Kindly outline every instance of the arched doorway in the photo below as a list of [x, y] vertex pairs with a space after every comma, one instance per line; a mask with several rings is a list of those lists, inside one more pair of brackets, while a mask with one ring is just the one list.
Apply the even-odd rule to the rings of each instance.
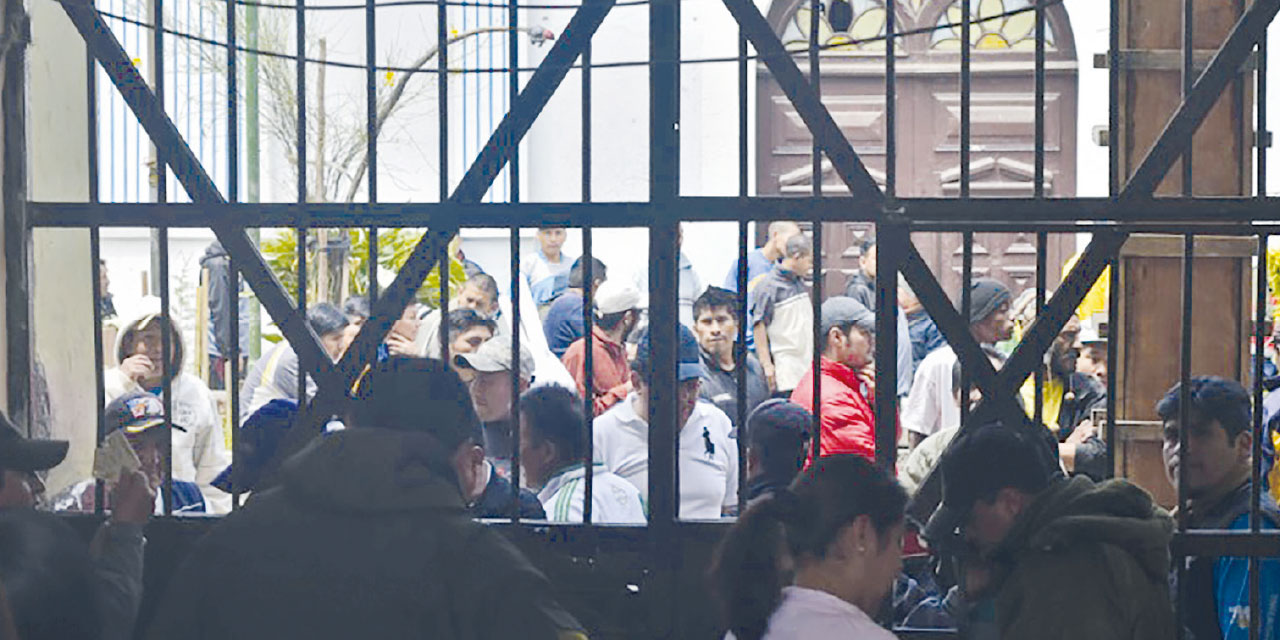
[[[896, 39], [897, 191], [902, 197], [955, 197], [959, 194], [960, 102], [960, 28], [946, 26], [961, 21], [960, 0], [899, 0], [896, 4], [898, 32], [936, 28]], [[975, 197], [1032, 196], [1034, 168], [1034, 12], [1029, 11], [972, 25], [971, 194]], [[885, 9], [883, 0], [823, 0], [818, 42], [836, 46], [821, 53], [823, 101], [876, 180], [883, 185], [886, 167], [885, 144], [884, 40], [852, 45], [853, 41], [885, 34]], [[1064, 7], [1056, 4], [1046, 9], [1045, 194], [1053, 198], [1076, 195], [1077, 60], [1072, 30]], [[758, 182], [760, 195], [809, 195], [812, 191], [811, 135], [766, 68], [760, 67], [758, 98]], [[1018, 291], [1034, 284], [1035, 237], [1028, 234], [976, 233], [974, 274], [998, 277]], [[871, 230], [866, 223], [827, 225], [824, 240], [827, 291], [842, 290], [847, 275], [856, 269], [857, 241]], [[958, 290], [960, 275], [960, 234], [916, 234], [916, 244], [949, 293]], [[809, 40], [810, 0], [777, 0], [767, 16], [788, 49], [804, 50]], [[1031, 6], [1031, 0], [972, 0], [971, 11], [974, 21]], [[1074, 252], [1074, 236], [1050, 236], [1048, 282], [1056, 283], [1061, 264]], [[825, 162], [821, 190], [835, 196], [846, 194], [844, 185]], [[800, 68], [807, 72], [807, 62], [801, 57]]]

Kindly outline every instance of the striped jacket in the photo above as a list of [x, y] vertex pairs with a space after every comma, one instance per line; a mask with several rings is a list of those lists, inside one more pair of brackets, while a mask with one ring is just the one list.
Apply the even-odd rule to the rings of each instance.
[[[593, 470], [592, 522], [604, 523], [644, 524], [647, 519], [644, 505], [639, 492], [630, 482], [607, 470], [602, 463], [595, 463]], [[548, 520], [552, 522], [582, 522], [586, 484], [584, 466], [580, 463], [565, 469], [549, 480], [538, 496], [544, 507]]]

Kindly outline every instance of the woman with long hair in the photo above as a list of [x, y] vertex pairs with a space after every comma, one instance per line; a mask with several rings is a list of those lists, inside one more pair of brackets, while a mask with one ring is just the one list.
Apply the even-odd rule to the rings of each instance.
[[892, 476], [857, 455], [826, 456], [798, 476], [788, 489], [779, 491], [750, 506], [718, 546], [711, 570], [713, 584], [730, 637], [739, 640], [783, 640], [792, 638], [891, 639], [895, 636], [875, 623], [871, 616], [881, 608], [900, 570], [906, 493]]

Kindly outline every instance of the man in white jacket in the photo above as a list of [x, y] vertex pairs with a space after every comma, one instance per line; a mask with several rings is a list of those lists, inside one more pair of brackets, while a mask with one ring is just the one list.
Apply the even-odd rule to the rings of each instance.
[[[147, 297], [141, 303], [142, 315], [124, 324], [117, 337], [115, 350], [119, 364], [104, 373], [104, 385], [107, 404], [126, 392], [142, 390], [161, 396], [164, 391], [164, 376], [170, 376], [173, 423], [182, 425], [187, 431], [172, 429], [171, 460], [173, 479], [197, 483], [210, 513], [226, 513], [230, 511], [231, 496], [209, 484], [231, 461], [228, 439], [211, 393], [203, 381], [183, 370], [184, 350], [181, 333], [172, 321], [161, 316], [158, 297]], [[166, 326], [169, 333], [170, 364], [164, 367], [163, 338]]]

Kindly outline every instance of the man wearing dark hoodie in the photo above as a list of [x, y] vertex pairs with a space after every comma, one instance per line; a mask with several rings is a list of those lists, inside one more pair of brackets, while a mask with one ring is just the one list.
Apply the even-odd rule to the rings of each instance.
[[1093, 640], [1166, 640], [1176, 635], [1166, 575], [1173, 522], [1141, 488], [1120, 479], [1096, 484], [1085, 476], [1065, 478], [1048, 443], [1022, 424], [1016, 430], [994, 423], [959, 435], [942, 458], [943, 501], [925, 529], [932, 548], [969, 548], [960, 591], [967, 602], [988, 601], [994, 608], [972, 607], [967, 620], [986, 627], [987, 634], [1004, 640], [1089, 638]]
[[149, 637], [158, 639], [395, 638], [531, 638], [552, 640], [585, 638], [574, 618], [556, 603], [549, 582], [499, 533], [471, 520], [459, 489], [472, 481], [467, 466], [456, 463], [461, 451], [479, 438], [479, 425], [463, 384], [449, 367], [438, 361], [396, 357], [378, 364], [360, 380], [346, 417], [347, 429], [321, 436], [281, 465], [276, 487], [262, 488], [196, 545], [171, 582]]

